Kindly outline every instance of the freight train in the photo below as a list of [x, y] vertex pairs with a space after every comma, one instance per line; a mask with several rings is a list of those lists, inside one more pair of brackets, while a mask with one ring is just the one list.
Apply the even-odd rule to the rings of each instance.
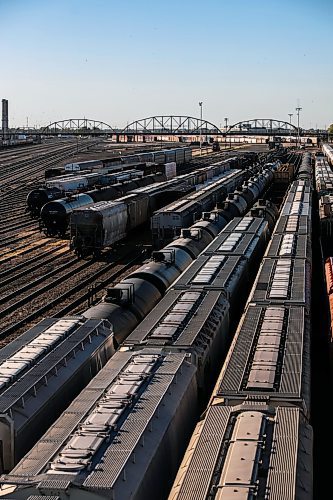
[[[155, 247], [162, 245], [179, 235], [181, 228], [187, 227], [192, 223], [195, 218], [200, 218], [203, 212], [210, 211], [216, 204], [221, 205], [226, 200], [224, 207], [230, 211], [237, 205], [238, 213], [233, 215], [243, 215], [257, 196], [262, 187], [257, 185], [260, 176], [260, 182], [266, 185], [269, 184], [263, 179], [261, 174], [254, 175], [247, 180], [242, 185], [240, 181], [244, 181], [244, 176], [239, 175], [235, 176], [230, 173], [225, 178], [173, 203], [154, 213], [151, 219], [151, 225], [153, 242]], [[265, 175], [273, 179], [273, 174], [280, 164], [280, 160], [270, 164], [266, 164]], [[233, 194], [227, 195], [239, 187]]]
[[333, 164], [333, 150], [330, 145], [324, 144], [322, 148], [322, 154], [317, 154], [315, 161], [315, 182], [319, 205], [320, 235], [320, 240], [322, 253], [324, 260], [324, 265], [327, 297], [327, 301], [329, 309], [330, 327], [330, 341], [332, 347], [333, 317], [333, 267], [332, 263], [333, 247], [332, 239], [333, 237], [333, 173], [331, 167]]
[[188, 163], [192, 158], [192, 148], [187, 147], [162, 150], [141, 152], [136, 154], [115, 157], [97, 160], [91, 160], [79, 162], [74, 162], [66, 164], [65, 167], [52, 172], [53, 169], [46, 170], [53, 175], [48, 175], [49, 178], [55, 174], [60, 175], [70, 172], [76, 172], [89, 169], [90, 170], [96, 170], [120, 167], [121, 168], [135, 164], [139, 165], [139, 164], [143, 165], [147, 163], [165, 164], [166, 163], [175, 162], [178, 164]]
[[[121, 183], [119, 182], [106, 187], [99, 187], [88, 191], [84, 193], [75, 194], [71, 195], [45, 203], [40, 210], [39, 225], [40, 230], [44, 232], [47, 236], [55, 236], [64, 237], [68, 228], [71, 215], [74, 209], [87, 206], [102, 201], [108, 201], [123, 197], [128, 192], [134, 189], [166, 181], [165, 175], [161, 174], [152, 174], [139, 178], [126, 181]], [[47, 192], [48, 197], [50, 192]]]
[[128, 348], [138, 350], [144, 347], [169, 352], [183, 352], [190, 356], [197, 369], [196, 375], [198, 389], [204, 393], [216, 379], [217, 372], [230, 340], [230, 323], [235, 321], [247, 296], [254, 272], [259, 265], [269, 238], [269, 229], [268, 222], [262, 218], [246, 216], [242, 218], [237, 217], [227, 225], [224, 229], [173, 284], [161, 301], [153, 310], [123, 342], [122, 349]]
[[[63, 197], [65, 192], [77, 190], [84, 191], [94, 184], [104, 185], [124, 181], [124, 170], [133, 170], [136, 164], [143, 170], [147, 163], [166, 164], [164, 163], [176, 162], [180, 165], [189, 162], [192, 158], [192, 148], [186, 147], [148, 153], [143, 153], [116, 158], [97, 160], [93, 160], [84, 162], [67, 164], [64, 169], [48, 169], [45, 174], [46, 178], [45, 186], [32, 190], [27, 197], [27, 210], [33, 217], [38, 216], [43, 205], [49, 201], [52, 201]], [[61, 183], [59, 179], [54, 179], [54, 176], [65, 176]], [[139, 169], [136, 176], [140, 175]], [[92, 181], [89, 183], [89, 176]]]
[[[100, 203], [83, 209], [74, 211], [71, 217], [71, 240], [72, 246], [80, 256], [92, 253], [100, 253], [101, 250], [112, 245], [127, 235], [129, 231], [149, 220], [150, 215], [153, 213], [155, 207], [158, 208], [162, 205], [160, 201], [154, 201], [158, 198], [161, 199], [161, 191], [156, 192], [153, 188], [146, 190], [135, 190], [125, 197], [113, 202], [105, 204]], [[213, 196], [212, 191], [218, 193], [222, 196], [229, 191], [234, 189], [237, 184], [243, 180], [245, 175], [243, 171], [235, 170], [225, 174], [222, 178], [211, 185], [207, 193], [206, 198], [211, 198]], [[170, 188], [166, 185], [167, 191], [163, 191], [162, 204], [167, 203], [168, 196], [170, 200]], [[211, 206], [207, 206], [207, 210], [214, 207], [214, 202], [212, 198]], [[201, 190], [196, 193], [200, 193], [201, 198], [204, 196]]]
[[[233, 189], [235, 185], [242, 182], [248, 176], [247, 172], [234, 169], [228, 174], [223, 172], [231, 166], [229, 160], [220, 162], [218, 170], [216, 164], [178, 177], [160, 184], [130, 191], [127, 196], [112, 202], [96, 204], [73, 211], [70, 221], [71, 247], [79, 256], [93, 255], [99, 255], [104, 248], [109, 247], [126, 236], [129, 231], [149, 220], [150, 215], [157, 209], [180, 198], [181, 195], [192, 190], [186, 189], [186, 185], [193, 186], [205, 182], [212, 172], [218, 171], [226, 179], [221, 181], [227, 192]], [[183, 185], [182, 193], [180, 189]]]
[[[45, 170], [45, 182], [60, 177], [69, 176], [84, 175], [90, 173], [113, 174], [131, 169], [136, 169], [139, 164], [140, 166], [140, 170], [147, 170], [147, 163], [131, 164], [122, 163], [120, 158], [116, 157], [108, 160], [102, 160], [90, 161], [79, 163], [72, 163], [68, 164], [63, 168], [50, 168]], [[96, 164], [93, 167], [91, 164], [92, 162]]]
[[[324, 255], [325, 258], [333, 255], [333, 246], [332, 242], [333, 228], [333, 173], [328, 162], [324, 156], [316, 156], [315, 163], [315, 181], [319, 204], [319, 212], [321, 236], [321, 243]], [[325, 145], [326, 147], [326, 152], [329, 148], [325, 144], [323, 147], [323, 152]]]
[[148, 162], [162, 164], [173, 162], [177, 162], [177, 165], [189, 162], [192, 158], [192, 148], [187, 146], [187, 147], [168, 149], [148, 152], [140, 153], [133, 155], [129, 155], [122, 157], [122, 162], [127, 164], [136, 163], [146, 163]]
[[[249, 266], [258, 265], [269, 236], [267, 220], [247, 217], [235, 220], [225, 229], [224, 240], [237, 236], [237, 243], [231, 246], [229, 240], [219, 245], [216, 253], [209, 249], [207, 255], [186, 272], [182, 281], [179, 280], [144, 321], [143, 327], [135, 330], [122, 347], [74, 401], [50, 429], [10, 474], [1, 478], [1, 488], [4, 493], [7, 487], [20, 484], [13, 494], [18, 500], [33, 495], [55, 495], [60, 499], [71, 498], [131, 498], [140, 499], [147, 498], [153, 489], [156, 498], [162, 498], [162, 493], [168, 490], [198, 414], [198, 395], [216, 369], [229, 335], [230, 304], [238, 303], [240, 293], [244, 298], [249, 285], [248, 276]], [[128, 283], [143, 280], [144, 267], [128, 277]], [[249, 236], [244, 256], [244, 236]], [[144, 342], [138, 337], [147, 331]], [[211, 264], [215, 264], [216, 272], [211, 272]], [[63, 437], [59, 441], [59, 431]]]
[[50, 201], [56, 200], [72, 194], [83, 192], [98, 186], [101, 187], [124, 182], [133, 179], [142, 179], [143, 172], [131, 169], [124, 172], [120, 172], [112, 174], [89, 173], [77, 175], [67, 175], [46, 181], [45, 186], [30, 191], [27, 196], [27, 211], [34, 217], [38, 216], [43, 206]]
[[133, 169], [128, 169], [128, 170], [115, 173], [107, 174], [95, 172], [89, 173], [82, 175], [74, 175], [58, 177], [45, 182], [46, 188], [55, 188], [62, 192], [72, 192], [81, 189], [86, 189], [96, 185], [105, 186], [134, 179], [141, 178], [144, 172]]
[[312, 498], [312, 456], [313, 434], [309, 423], [310, 409], [310, 345], [311, 245], [311, 234], [312, 178], [311, 173], [308, 178], [294, 182], [290, 188], [264, 259], [259, 271], [245, 310], [214, 390], [207, 410], [195, 430], [169, 496], [169, 500], [193, 499], [197, 500], [242, 498], [303, 500]]
[[[220, 349], [228, 342], [230, 314], [236, 314], [239, 295], [245, 296], [249, 271], [254, 272], [254, 263], [259, 261], [268, 230], [266, 221], [247, 216], [229, 224], [205, 252], [173, 285], [162, 300], [144, 321], [147, 328], [138, 326], [112, 358], [12, 472], [1, 478], [2, 493], [7, 497], [26, 498], [30, 495], [56, 496], [60, 499], [148, 498], [153, 490], [155, 498], [163, 498], [170, 487], [197, 415], [198, 397], [213, 370], [218, 368]], [[310, 499], [312, 494], [311, 459], [312, 431], [308, 421], [309, 374], [309, 275], [298, 271], [310, 265], [310, 244], [305, 244], [311, 233], [311, 189], [306, 180], [293, 182], [286, 199], [270, 245], [209, 406], [192, 440], [170, 497], [193, 499], [255, 497], [262, 500], [269, 494], [272, 499]], [[145, 302], [143, 294], [135, 295], [135, 279], [166, 288], [172, 274], [161, 275], [146, 265], [136, 271], [124, 286], [116, 287], [108, 295], [111, 301], [117, 298], [119, 307], [136, 307], [136, 314]], [[156, 265], [165, 258], [164, 269], [174, 265], [173, 252], [165, 250], [156, 254]], [[271, 259], [274, 263], [268, 272], [269, 283], [264, 288], [261, 279]], [[106, 308], [112, 304], [104, 302], [104, 311], [92, 307], [89, 314], [106, 316]], [[229, 399], [228, 389], [239, 406], [232, 405]], [[302, 258], [297, 252], [302, 248], [307, 250]], [[226, 372], [230, 382], [223, 384]]]
[[[129, 180], [122, 183], [113, 184], [108, 188], [98, 188], [94, 190], [64, 198], [53, 200], [43, 206], [40, 212], [40, 229], [48, 236], [58, 236], [63, 237], [67, 230], [71, 215], [74, 209], [86, 207], [88, 205], [102, 201], [110, 201], [121, 197], [141, 187], [144, 187], [155, 183], [167, 181], [168, 179], [167, 175], [162, 173], [145, 175], [138, 179]], [[186, 180], [187, 183], [192, 186], [203, 182], [208, 178], [212, 171], [216, 171], [218, 164], [221, 171], [233, 165], [234, 159], [232, 158], [209, 167], [205, 167], [194, 171], [190, 174], [175, 179], [175, 183]], [[44, 200], [45, 192], [39, 191], [40, 196], [40, 200], [39, 204]], [[171, 181], [167, 186], [174, 185]], [[36, 200], [32, 202], [36, 206]]]
[[[208, 215], [188, 229], [184, 235], [153, 255], [153, 259], [128, 276], [115, 286], [108, 289], [104, 301], [86, 310], [80, 317], [57, 319], [53, 318], [44, 320], [38, 325], [0, 351], [0, 359], [8, 363], [3, 371], [7, 376], [2, 378], [2, 387], [0, 393], [0, 404], [2, 411], [0, 434], [4, 449], [4, 443], [11, 443], [6, 455], [1, 455], [1, 462], [5, 471], [9, 470], [34, 439], [38, 438], [48, 424], [63, 410], [70, 398], [74, 397], [90, 375], [103, 366], [105, 356], [109, 356], [151, 310], [180, 275], [197, 257], [227, 223], [224, 217], [220, 216], [219, 211], [215, 211], [210, 217]], [[255, 255], [260, 245], [253, 230], [256, 221], [246, 221], [246, 228], [240, 224], [238, 234], [251, 226], [253, 231], [239, 243], [240, 252], [244, 253], [248, 263], [252, 267], [251, 254]], [[265, 217], [265, 207], [261, 201], [259, 210], [261, 219]], [[181, 364], [188, 367], [187, 356], [181, 356]], [[272, 209], [268, 206], [268, 212], [272, 221]], [[261, 242], [265, 236], [266, 229], [262, 233]], [[261, 222], [262, 228], [267, 227]]]
[[61, 198], [67, 195], [86, 191], [97, 186], [101, 187], [125, 181], [130, 179], [142, 177], [143, 173], [134, 169], [130, 169], [124, 172], [119, 172], [111, 174], [102, 174], [97, 172], [93, 173], [88, 171], [72, 174], [67, 174], [59, 177], [55, 177], [49, 180], [46, 180], [45, 185], [32, 190], [28, 193], [26, 202], [27, 206], [26, 210], [33, 217], [39, 216], [41, 208], [50, 201]]
[[[239, 404], [259, 393], [263, 399], [274, 405], [282, 403], [297, 406], [309, 417], [310, 411], [310, 338], [311, 278], [311, 201], [312, 187], [305, 185], [303, 181], [298, 181], [291, 186], [269, 247], [263, 260], [254, 285], [248, 300], [246, 311], [230, 350], [216, 389], [216, 395], [222, 398], [233, 406]], [[300, 223], [302, 217], [306, 220], [306, 231]], [[298, 228], [293, 229], [298, 221]]]

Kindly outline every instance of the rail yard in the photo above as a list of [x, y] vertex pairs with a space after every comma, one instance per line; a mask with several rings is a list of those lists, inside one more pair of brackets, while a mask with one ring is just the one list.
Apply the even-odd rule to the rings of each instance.
[[329, 468], [320, 451], [333, 438], [323, 409], [331, 392], [330, 350], [333, 319], [333, 255], [332, 234], [333, 188], [333, 146], [327, 143], [306, 150], [286, 145], [270, 149], [265, 145], [207, 149], [204, 155], [197, 147], [179, 143], [108, 144], [99, 138], [64, 139], [60, 137], [39, 144], [0, 150], [0, 212], [1, 216], [0, 263], [0, 498], [40, 500], [101, 499], [286, 500], [307, 500], [320, 495]]

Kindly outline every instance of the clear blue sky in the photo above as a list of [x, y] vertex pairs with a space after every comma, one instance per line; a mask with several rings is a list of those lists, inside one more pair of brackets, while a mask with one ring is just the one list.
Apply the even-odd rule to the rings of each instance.
[[203, 101], [203, 116], [219, 126], [227, 116], [230, 123], [252, 118], [276, 118], [289, 120], [288, 113], [294, 112], [298, 102], [302, 108], [301, 127], [323, 127], [333, 122], [333, 55], [332, 50], [333, 0], [191, 0], [117, 0], [0, 0], [1, 40], [0, 97], [9, 99], [10, 126], [24, 125], [28, 116], [30, 124], [43, 125], [59, 119], [84, 117], [98, 119], [119, 127], [133, 120], [159, 114], [178, 114], [199, 116], [198, 100]]

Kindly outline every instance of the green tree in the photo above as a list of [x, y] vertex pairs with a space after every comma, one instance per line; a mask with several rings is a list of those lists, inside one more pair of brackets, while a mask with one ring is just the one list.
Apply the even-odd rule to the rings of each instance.
[[328, 132], [331, 136], [331, 133], [333, 136], [333, 124], [331, 124], [328, 128]]

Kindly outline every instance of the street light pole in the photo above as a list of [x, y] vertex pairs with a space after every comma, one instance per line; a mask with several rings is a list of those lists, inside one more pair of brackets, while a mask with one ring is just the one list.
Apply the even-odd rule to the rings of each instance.
[[199, 102], [200, 112], [200, 121], [201, 119], [200, 126], [200, 157], [202, 154], [202, 106], [203, 102], [201, 102], [203, 101]]
[[[226, 118], [228, 117], [224, 118], [225, 122], [225, 132], [227, 132], [228, 122], [228, 118]], [[227, 144], [227, 134], [225, 134], [225, 147]], [[231, 148], [231, 145], [230, 146]]]
[[297, 113], [297, 128], [298, 126], [297, 139], [298, 147], [300, 147], [300, 135], [299, 122], [299, 118], [300, 112], [302, 109], [301, 107], [297, 107], [296, 109]]
[[[288, 115], [290, 119], [290, 125], [292, 125], [292, 119], [293, 113], [288, 113]], [[290, 128], [290, 138], [291, 136], [291, 126]]]

